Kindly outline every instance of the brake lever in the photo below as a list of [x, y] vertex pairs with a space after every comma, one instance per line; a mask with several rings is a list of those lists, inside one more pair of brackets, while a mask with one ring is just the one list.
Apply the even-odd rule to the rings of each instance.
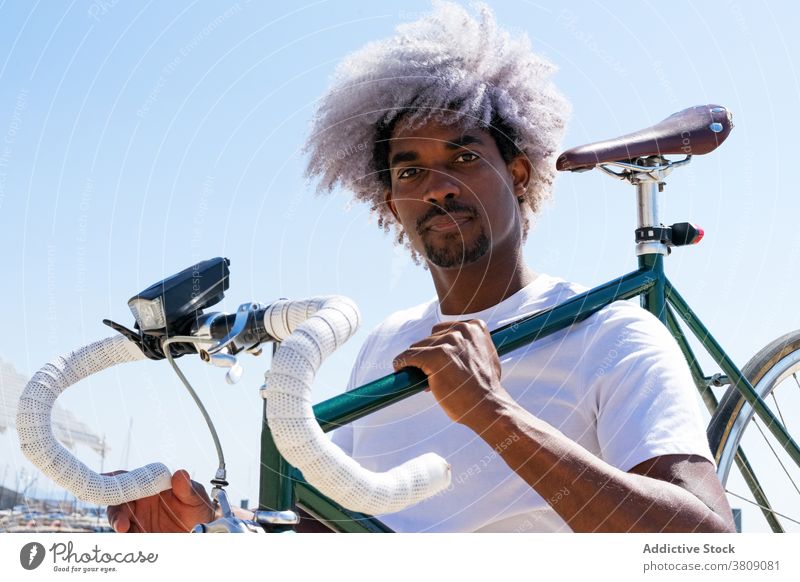
[[253, 329], [256, 324], [255, 319], [256, 315], [259, 311], [264, 310], [267, 306], [257, 302], [251, 302], [240, 305], [236, 313], [234, 321], [231, 328], [226, 336], [204, 350], [207, 354], [212, 355], [218, 353], [226, 347], [231, 347], [234, 354], [240, 351], [252, 348], [257, 342], [257, 338], [255, 334], [248, 330]]

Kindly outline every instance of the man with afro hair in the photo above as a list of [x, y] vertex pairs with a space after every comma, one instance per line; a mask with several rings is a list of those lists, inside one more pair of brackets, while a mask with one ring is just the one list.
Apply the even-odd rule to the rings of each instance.
[[[338, 430], [333, 440], [367, 468], [382, 472], [424, 452], [437, 452], [451, 463], [453, 482], [446, 491], [403, 511], [379, 517], [396, 531], [494, 531], [733, 532], [732, 516], [707, 445], [689, 371], [673, 338], [654, 316], [629, 302], [616, 302], [582, 322], [499, 358], [488, 331], [571, 298], [586, 288], [530, 269], [521, 252], [531, 221], [551, 193], [556, 157], [570, 107], [550, 81], [555, 67], [531, 51], [527, 37], [500, 30], [487, 6], [477, 6], [477, 18], [456, 3], [436, 2], [432, 14], [398, 27], [395, 36], [366, 46], [339, 64], [331, 89], [321, 98], [305, 150], [309, 159], [307, 174], [326, 192], [341, 186], [369, 205], [381, 225], [431, 272], [437, 299], [393, 314], [369, 334], [350, 378], [350, 389], [407, 366], [419, 367], [428, 377], [430, 389]], [[170, 493], [108, 510], [116, 531], [184, 531], [213, 517], [204, 491], [183, 472], [176, 473]]]

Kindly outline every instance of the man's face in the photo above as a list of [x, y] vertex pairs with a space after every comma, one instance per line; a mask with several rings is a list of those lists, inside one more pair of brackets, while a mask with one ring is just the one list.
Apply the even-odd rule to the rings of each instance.
[[521, 156], [507, 164], [503, 159], [492, 136], [486, 131], [430, 123], [421, 128], [411, 130], [401, 122], [392, 134], [389, 144], [389, 169], [391, 176], [391, 190], [387, 194], [387, 202], [402, 225], [413, 247], [435, 266], [445, 269], [458, 268], [479, 261], [490, 252], [518, 248], [522, 241], [521, 218], [518, 197], [522, 195], [530, 175], [530, 164]]

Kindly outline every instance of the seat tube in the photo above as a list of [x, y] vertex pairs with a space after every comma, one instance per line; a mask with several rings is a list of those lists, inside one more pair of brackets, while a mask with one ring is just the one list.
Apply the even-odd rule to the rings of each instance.
[[650, 270], [653, 276], [656, 280], [656, 284], [646, 292], [641, 295], [641, 306], [652, 313], [666, 325], [667, 323], [665, 288], [665, 278], [663, 266], [663, 255], [653, 253], [638, 256], [640, 267]]
[[[653, 276], [656, 280], [656, 284], [641, 296], [641, 305], [656, 316], [666, 325], [667, 321], [663, 259], [668, 253], [668, 246], [663, 242], [650, 240], [636, 243], [636, 251], [640, 268], [645, 268], [651, 271]], [[647, 174], [638, 174], [633, 181], [635, 185], [637, 198], [637, 229], [644, 229], [648, 227], [662, 227], [659, 212], [659, 199], [664, 183]], [[654, 157], [646, 160], [644, 165], [657, 165], [663, 161], [659, 158]]]

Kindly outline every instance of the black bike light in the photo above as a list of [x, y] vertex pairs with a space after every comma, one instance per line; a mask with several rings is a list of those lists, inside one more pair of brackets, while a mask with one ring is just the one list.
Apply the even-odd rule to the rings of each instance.
[[166, 333], [182, 326], [187, 320], [197, 316], [198, 312], [221, 301], [229, 285], [229, 259], [218, 257], [210, 260], [203, 261], [149, 287], [129, 300], [128, 304], [140, 330], [144, 332]]

